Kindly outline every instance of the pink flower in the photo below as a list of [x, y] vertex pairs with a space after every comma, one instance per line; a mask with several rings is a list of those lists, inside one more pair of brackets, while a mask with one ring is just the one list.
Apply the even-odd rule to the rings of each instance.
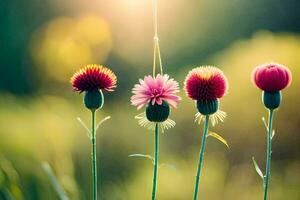
[[221, 70], [215, 67], [209, 66], [202, 66], [192, 69], [188, 74], [185, 81], [185, 88], [187, 96], [195, 100], [203, 101], [204, 100], [214, 100], [223, 97], [226, 93], [228, 89], [228, 86], [227, 79]]
[[174, 79], [169, 79], [169, 76], [165, 74], [165, 75], [158, 74], [156, 77], [149, 76], [145, 76], [143, 81], [141, 78], [139, 81], [140, 84], [136, 84], [133, 89], [132, 91], [134, 95], [131, 97], [131, 101], [132, 105], [139, 107], [137, 108], [139, 109], [146, 105], [147, 103], [151, 102], [152, 105], [156, 104], [161, 105], [162, 105], [163, 101], [167, 102], [170, 105], [175, 108], [176, 108], [181, 98], [175, 94], [179, 92], [179, 86], [178, 82], [174, 81]]
[[85, 91], [100, 90], [113, 91], [116, 86], [117, 78], [115, 74], [109, 69], [100, 65], [96, 64], [89, 64], [82, 68], [73, 75], [70, 81], [72, 85], [74, 90], [77, 91], [81, 92]]
[[257, 87], [264, 91], [271, 92], [279, 91], [287, 87], [291, 84], [292, 78], [291, 72], [290, 71], [286, 66], [276, 63], [267, 63], [269, 64], [264, 64], [256, 67], [253, 71], [252, 76], [252, 80]]

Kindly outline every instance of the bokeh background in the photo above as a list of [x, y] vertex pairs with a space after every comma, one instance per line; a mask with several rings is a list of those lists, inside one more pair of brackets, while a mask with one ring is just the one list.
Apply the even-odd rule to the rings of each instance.
[[[150, 0], [26, 0], [0, 0], [0, 199], [33, 200], [54, 200], [58, 197], [41, 166], [42, 161], [49, 162], [61, 184], [72, 200], [91, 199], [90, 142], [76, 118], [80, 117], [89, 125], [90, 113], [82, 106], [82, 95], [72, 92], [69, 79], [80, 66], [90, 63], [98, 63], [108, 66], [115, 71], [118, 77], [118, 87], [114, 93], [105, 94], [106, 104], [97, 114], [98, 120], [110, 114], [111, 118], [98, 131], [98, 141], [99, 198], [105, 200], [137, 200], [150, 199], [152, 171], [151, 161], [144, 159], [127, 157], [133, 153], [153, 154], [153, 133], [139, 126], [134, 118], [139, 112], [130, 103], [131, 89], [138, 79], [151, 73], [153, 45], [152, 9]], [[191, 68], [201, 65], [215, 65], [221, 68], [229, 78], [230, 88], [228, 95], [221, 101], [221, 109], [228, 113], [226, 121], [211, 129], [226, 138], [230, 146], [229, 150], [217, 140], [209, 138], [206, 151], [200, 190], [200, 199], [219, 200], [251, 200], [262, 199], [262, 182], [253, 167], [252, 156], [256, 158], [263, 171], [265, 165], [266, 133], [261, 118], [268, 115], [261, 102], [261, 92], [251, 84], [250, 75], [254, 66], [267, 62], [275, 61], [289, 66], [293, 74], [293, 84], [284, 92], [282, 105], [275, 115], [276, 134], [273, 142], [270, 200], [300, 200], [300, 138], [299, 134], [300, 108], [298, 100], [300, 96], [300, 17], [299, 12], [300, 2], [296, 0], [179, 0], [173, 1], [159, 0], [159, 30], [164, 69], [183, 86], [184, 77]], [[173, 110], [171, 117], [177, 122], [176, 127], [160, 135], [160, 162], [172, 165], [162, 165], [159, 172], [158, 189], [158, 200], [186, 200], [192, 198], [193, 188], [201, 136], [201, 127], [194, 122], [195, 104], [181, 91], [182, 101], [178, 109]]]

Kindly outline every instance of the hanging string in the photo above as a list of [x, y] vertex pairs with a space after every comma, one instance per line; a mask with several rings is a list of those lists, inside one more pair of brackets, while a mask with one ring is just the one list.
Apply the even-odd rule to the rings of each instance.
[[153, 60], [153, 78], [156, 74], [156, 61], [158, 56], [159, 65], [160, 69], [160, 73], [163, 74], [163, 69], [161, 56], [160, 49], [158, 33], [158, 16], [157, 11], [158, 9], [157, 0], [152, 0], [153, 16], [154, 34], [154, 39], [153, 37], [154, 43]]

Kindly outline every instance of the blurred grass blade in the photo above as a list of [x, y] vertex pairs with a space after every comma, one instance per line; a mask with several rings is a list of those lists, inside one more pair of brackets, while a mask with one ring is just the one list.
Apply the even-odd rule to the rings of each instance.
[[262, 179], [263, 181], [264, 179], [264, 178], [263, 174], [258, 165], [257, 162], [256, 162], [254, 157], [252, 157], [252, 159], [255, 169], [257, 173]]
[[69, 199], [61, 186], [58, 181], [51, 167], [47, 162], [43, 162], [42, 165], [42, 167], [47, 176], [51, 183], [58, 195], [60, 199], [61, 200], [69, 200]]
[[2, 191], [3, 197], [4, 195], [5, 200], [16, 200], [11, 193], [7, 188], [2, 188], [0, 191]]
[[230, 148], [226, 140], [218, 134], [214, 132], [209, 132], [207, 136], [207, 137], [210, 136], [215, 138], [227, 146], [227, 148]]
[[152, 161], [153, 163], [154, 160], [152, 156], [143, 154], [132, 154], [127, 157], [137, 157], [146, 158]]

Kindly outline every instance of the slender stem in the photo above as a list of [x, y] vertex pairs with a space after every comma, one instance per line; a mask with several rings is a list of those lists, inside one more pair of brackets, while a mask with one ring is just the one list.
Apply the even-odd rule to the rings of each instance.
[[203, 161], [204, 154], [206, 141], [209, 125], [209, 115], [206, 115], [205, 119], [205, 123], [204, 123], [202, 139], [200, 152], [199, 155], [199, 160], [197, 172], [196, 179], [194, 194], [194, 200], [197, 200], [197, 198], [199, 186], [201, 172]]
[[157, 37], [158, 35], [158, 24], [157, 20], [158, 22], [157, 8], [158, 8], [157, 4], [157, 0], [152, 0], [153, 17], [153, 21], [154, 33], [154, 37]]
[[154, 33], [154, 37], [153, 42], [154, 40], [153, 63], [153, 76], [157, 75], [156, 74], [156, 61], [158, 58], [158, 61], [160, 69], [160, 73], [163, 74], [163, 70], [162, 61], [161, 55], [159, 42], [158, 29], [158, 0], [152, 0], [153, 19]]
[[162, 75], [163, 73], [163, 69], [161, 56], [159, 42], [157, 39], [157, 46], [158, 58], [160, 67], [160, 71]]
[[92, 135], [91, 139], [92, 145], [92, 178], [93, 196], [93, 200], [97, 200], [97, 169], [96, 152], [96, 125], [95, 123], [96, 119], [95, 110], [93, 110], [92, 113]]
[[159, 135], [158, 130], [158, 126], [157, 122], [155, 126], [154, 143], [154, 164], [153, 181], [152, 196], [152, 200], [155, 200], [156, 192], [157, 181], [158, 165], [158, 161], [159, 145]]
[[267, 196], [269, 183], [270, 171], [271, 159], [272, 149], [271, 151], [272, 141], [272, 132], [273, 114], [274, 109], [270, 109], [269, 112], [268, 128], [267, 145], [267, 153], [266, 170], [266, 174], [264, 180], [264, 200], [267, 200]]

